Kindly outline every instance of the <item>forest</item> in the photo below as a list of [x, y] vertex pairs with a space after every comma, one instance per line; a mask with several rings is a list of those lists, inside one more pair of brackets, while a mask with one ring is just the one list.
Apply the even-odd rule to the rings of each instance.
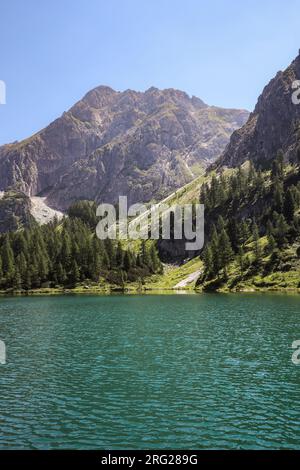
[[[299, 164], [284, 164], [282, 151], [278, 153], [272, 164], [272, 168], [268, 170], [255, 169], [254, 165], [250, 163], [248, 168], [240, 168], [228, 177], [223, 173], [219, 178], [213, 176], [210, 184], [204, 184], [201, 189], [200, 200], [205, 206], [206, 234], [207, 243], [201, 256], [204, 262], [204, 271], [198, 283], [206, 282], [208, 289], [216, 287], [224, 282], [231, 281], [231, 288], [234, 283], [258, 273], [264, 276], [276, 271], [287, 271], [299, 267], [300, 249], [300, 175]], [[233, 280], [229, 268], [233, 261], [239, 266], [239, 274]]]
[[103, 241], [98, 239], [95, 233], [96, 219], [95, 204], [88, 201], [79, 201], [70, 207], [68, 215], [60, 222], [56, 220], [48, 224], [41, 226], [36, 225], [0, 235], [0, 289], [25, 290], [36, 289], [42, 287], [56, 287], [60, 286], [73, 287], [80, 283], [99, 282], [100, 277], [111, 284], [122, 285], [126, 282], [137, 281], [143, 283], [144, 278], [151, 274], [161, 272], [162, 267], [154, 243], [143, 241], [138, 252], [122, 246], [120, 242], [107, 239]]

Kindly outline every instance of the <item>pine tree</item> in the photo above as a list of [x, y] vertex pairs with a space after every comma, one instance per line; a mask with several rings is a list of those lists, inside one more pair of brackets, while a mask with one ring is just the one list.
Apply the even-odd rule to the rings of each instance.
[[244, 257], [245, 259], [245, 253], [243, 247], [241, 246], [238, 251], [238, 261], [241, 274], [243, 274], [245, 267], [245, 262]]
[[106, 247], [103, 247], [102, 258], [102, 264], [104, 269], [109, 269], [110, 267], [110, 260], [107, 252], [105, 248]]
[[250, 235], [249, 229], [247, 224], [246, 221], [243, 221], [240, 228], [240, 232], [241, 240], [243, 248], [244, 248], [245, 244], [247, 241]]
[[31, 273], [29, 267], [28, 270], [27, 270], [24, 282], [24, 287], [26, 290], [30, 290], [32, 286], [31, 277]]
[[109, 262], [109, 267], [112, 268], [116, 267], [116, 250], [113, 242], [111, 239], [107, 238], [105, 241], [105, 248], [108, 256]]
[[215, 274], [214, 269], [213, 257], [212, 250], [210, 246], [211, 245], [207, 245], [204, 251], [203, 258], [204, 265], [205, 267], [205, 277], [209, 279]]
[[71, 241], [69, 233], [65, 230], [64, 229], [63, 235], [62, 246], [60, 256], [61, 262], [67, 271], [70, 269], [71, 265]]
[[75, 259], [74, 258], [71, 262], [71, 269], [69, 277], [69, 282], [74, 285], [80, 280], [80, 273], [78, 265]]
[[141, 256], [142, 255], [138, 254], [136, 259], [136, 263], [137, 267], [142, 267], [142, 263]]
[[125, 252], [124, 259], [124, 268], [126, 272], [130, 271], [130, 270], [132, 266], [132, 258], [129, 251], [128, 250]]
[[149, 251], [147, 244], [145, 240], [142, 240], [141, 247], [141, 260], [143, 265], [149, 267], [151, 266], [151, 259]]
[[15, 269], [14, 264], [14, 256], [10, 241], [9, 235], [5, 234], [4, 241], [1, 252], [2, 264], [2, 268], [4, 275], [5, 278], [8, 284], [10, 285], [13, 279]]
[[14, 290], [19, 291], [22, 289], [22, 280], [19, 269], [17, 268], [15, 268], [15, 271], [12, 286]]
[[219, 239], [219, 253], [221, 265], [222, 270], [223, 268], [224, 276], [227, 277], [227, 266], [231, 259], [232, 259], [233, 253], [231, 245], [230, 240], [224, 228], [221, 232]]
[[259, 262], [261, 260], [262, 252], [260, 244], [260, 240], [258, 227], [256, 223], [254, 223], [252, 231], [253, 233], [253, 242], [255, 262]]
[[153, 273], [160, 272], [161, 270], [161, 264], [156, 248], [154, 243], [152, 243], [150, 249], [151, 268], [151, 269]]
[[209, 191], [210, 197], [210, 204], [214, 207], [216, 207], [218, 205], [219, 201], [218, 182], [218, 181], [215, 175], [213, 175], [211, 180], [210, 193]]
[[250, 161], [248, 176], [248, 185], [251, 186], [255, 182], [257, 175], [254, 165], [252, 161]]
[[228, 227], [228, 233], [233, 251], [237, 253], [241, 242], [242, 237], [241, 234], [241, 228], [239, 224], [236, 219], [234, 217]]
[[21, 253], [25, 254], [28, 250], [28, 245], [24, 235], [24, 232], [17, 232], [14, 238], [13, 245], [13, 249], [15, 257], [21, 254]]
[[275, 239], [271, 233], [269, 236], [268, 234], [268, 250], [269, 254], [272, 254], [277, 247], [277, 245]]
[[286, 193], [284, 200], [284, 206], [283, 211], [285, 218], [288, 223], [291, 223], [293, 220], [296, 207], [295, 208], [295, 203], [293, 195], [291, 188], [289, 188]]
[[219, 254], [219, 239], [215, 225], [214, 224], [212, 228], [211, 241], [210, 246], [212, 254], [213, 272], [214, 276], [218, 274], [220, 269], [221, 269], [221, 262]]
[[46, 255], [42, 251], [38, 259], [38, 268], [39, 276], [42, 282], [46, 280], [47, 280], [49, 271], [48, 266], [48, 260]]
[[101, 268], [101, 261], [100, 254], [96, 252], [94, 256], [93, 265], [93, 273], [92, 278], [94, 281], [98, 281], [100, 276]]
[[273, 206], [274, 210], [278, 212], [278, 213], [282, 213], [283, 209], [283, 184], [278, 181], [277, 180], [274, 184], [273, 195]]
[[286, 244], [287, 240], [286, 237], [288, 233], [289, 229], [289, 227], [283, 215], [281, 214], [280, 214], [277, 221], [276, 226], [276, 241], [279, 247], [281, 247]]
[[219, 215], [217, 223], [217, 228], [219, 232], [220, 232], [225, 229], [225, 222], [222, 216], [220, 215]]
[[116, 252], [116, 263], [118, 267], [122, 269], [123, 268], [124, 254], [123, 249], [122, 251], [122, 246], [120, 242], [118, 242]]
[[56, 272], [57, 278], [58, 283], [61, 285], [65, 284], [65, 283], [67, 279], [66, 272], [61, 263], [59, 262], [57, 266]]
[[284, 174], [283, 167], [283, 163], [284, 159], [283, 152], [281, 151], [279, 151], [276, 157], [273, 162], [271, 176], [273, 181], [280, 180], [283, 178], [283, 172]]
[[268, 237], [273, 235], [274, 231], [274, 228], [272, 223], [270, 219], [268, 219], [266, 226], [266, 233]]
[[26, 275], [27, 268], [27, 264], [25, 256], [23, 250], [18, 256], [16, 260], [16, 265], [17, 265], [22, 279], [24, 280]]
[[37, 256], [34, 254], [31, 261], [29, 271], [30, 271], [31, 279], [31, 283], [32, 287], [39, 288], [41, 284], [41, 280], [38, 263]]

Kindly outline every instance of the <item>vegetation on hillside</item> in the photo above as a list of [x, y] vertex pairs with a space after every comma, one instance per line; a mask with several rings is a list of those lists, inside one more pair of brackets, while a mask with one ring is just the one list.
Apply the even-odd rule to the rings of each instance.
[[300, 288], [300, 172], [299, 165], [283, 164], [283, 154], [279, 152], [272, 165], [271, 169], [263, 171], [255, 169], [251, 162], [246, 169], [241, 167], [228, 177], [221, 173], [220, 177], [213, 176], [210, 183], [202, 185], [200, 199], [205, 206], [206, 236], [207, 242], [202, 255], [204, 270], [197, 284], [207, 290], [213, 290], [225, 288], [238, 290], [252, 286], [259, 288], [291, 287]]
[[[300, 289], [300, 165], [283, 164], [283, 156], [280, 152], [270, 168], [263, 171], [257, 169], [249, 162], [236, 170], [225, 170], [219, 175], [213, 172], [199, 178], [172, 195], [169, 204], [195, 203], [197, 191], [205, 208], [206, 245], [199, 258], [199, 253], [191, 260], [176, 266], [168, 265], [163, 272], [155, 241], [101, 241], [96, 237], [95, 230], [98, 220], [96, 216], [96, 203], [88, 201], [78, 201], [70, 207], [67, 217], [61, 221], [55, 220], [51, 223], [40, 227], [33, 222], [26, 228], [16, 219], [9, 233], [0, 235], [0, 290], [24, 291], [35, 289], [74, 289], [82, 287], [118, 286], [118, 288], [169, 289], [198, 270], [202, 272], [196, 286], [204, 290]], [[170, 253], [175, 259], [178, 248], [176, 240], [170, 240]], [[24, 203], [20, 195], [9, 193], [6, 197], [17, 199]], [[194, 281], [185, 287], [191, 289], [194, 285]], [[177, 241], [183, 245], [185, 241]], [[5, 208], [8, 202], [5, 198]]]
[[144, 283], [144, 278], [152, 274], [161, 272], [161, 264], [154, 243], [148, 242], [142, 242], [141, 247], [138, 253], [123, 248], [120, 242], [108, 239], [103, 241], [97, 238], [95, 232], [95, 213], [93, 209], [93, 203], [81, 202], [70, 208], [69, 217], [60, 222], [56, 220], [44, 226], [37, 226], [0, 235], [0, 290], [11, 289], [17, 291], [35, 289], [43, 287], [74, 287], [79, 283], [99, 283], [101, 279], [112, 285], [123, 286], [126, 281]]

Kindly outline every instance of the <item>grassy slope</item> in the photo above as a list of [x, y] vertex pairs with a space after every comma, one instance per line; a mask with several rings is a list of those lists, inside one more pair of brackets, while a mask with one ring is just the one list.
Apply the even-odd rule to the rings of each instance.
[[[300, 292], [300, 259], [298, 259], [296, 254], [297, 244], [293, 245], [281, 250], [281, 256], [286, 262], [291, 264], [290, 269], [263, 275], [262, 271], [251, 273], [251, 270], [244, 269], [241, 274], [240, 266], [235, 258], [228, 267], [228, 279], [214, 279], [199, 285], [195, 288], [199, 291], [212, 289], [221, 292], [239, 292], [272, 291], [287, 291]], [[250, 259], [254, 259], [254, 255], [252, 243], [245, 246], [247, 255]], [[262, 261], [262, 268], [267, 264], [270, 259], [270, 255], [266, 255]], [[267, 243], [267, 237], [259, 238], [262, 249]], [[216, 284], [219, 287], [215, 288]]]
[[[228, 274], [228, 281], [223, 282], [218, 290], [223, 292], [230, 291], [266, 291], [270, 290], [287, 291], [295, 291], [300, 292], [300, 260], [297, 260], [296, 252], [297, 244], [293, 245], [281, 250], [281, 255], [287, 262], [291, 262], [291, 267], [286, 271], [279, 271], [264, 275], [261, 272], [257, 273], [246, 272], [241, 276], [240, 268], [236, 259], [229, 265]], [[202, 268], [203, 264], [198, 257], [180, 266], [166, 266], [164, 270], [164, 274], [153, 276], [147, 280], [145, 285], [146, 289], [168, 289], [172, 288], [180, 281], [184, 279], [190, 274]], [[212, 175], [207, 176], [201, 175], [187, 185], [180, 189], [168, 200], [168, 204], [185, 204], [199, 201], [199, 196], [201, 185], [205, 182], [209, 181]], [[246, 247], [246, 254], [251, 260], [254, 256], [252, 243], [250, 241]], [[264, 248], [267, 243], [267, 238], [263, 236], [260, 240], [261, 247]], [[190, 290], [195, 288], [195, 281], [182, 290]], [[263, 266], [268, 263], [270, 256], [265, 256], [263, 260]], [[204, 285], [198, 285], [196, 289], [201, 292]], [[225, 173], [228, 175], [236, 170], [228, 169]], [[249, 165], [246, 161], [243, 167]], [[285, 170], [289, 172], [289, 166]]]
[[[200, 270], [202, 268], [203, 264], [199, 257], [197, 257], [180, 266], [166, 265], [164, 268], [164, 273], [160, 275], [154, 275], [147, 279], [144, 287], [148, 290], [173, 289], [175, 285], [196, 271]], [[195, 281], [190, 283], [185, 287], [179, 290], [192, 290], [195, 286]]]

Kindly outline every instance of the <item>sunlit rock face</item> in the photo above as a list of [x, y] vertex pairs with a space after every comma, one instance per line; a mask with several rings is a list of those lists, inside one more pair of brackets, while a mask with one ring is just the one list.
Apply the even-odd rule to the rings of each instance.
[[279, 150], [283, 151], [286, 160], [296, 161], [299, 155], [300, 143], [300, 91], [295, 88], [297, 84], [296, 81], [300, 80], [300, 54], [284, 72], [280, 71], [269, 83], [264, 89], [259, 98], [253, 113], [251, 113], [247, 122], [243, 127], [233, 133], [229, 144], [217, 163], [218, 166], [224, 166], [235, 167], [247, 160], [251, 160], [264, 167], [276, 156]]
[[151, 88], [143, 93], [130, 90], [118, 92], [108, 87], [101, 86], [91, 91], [68, 111], [40, 132], [23, 141], [0, 147], [0, 191], [10, 187], [20, 190], [31, 196], [37, 195], [46, 196], [46, 202], [55, 208], [64, 210], [74, 201], [80, 199], [92, 199], [98, 201], [117, 202], [119, 195], [127, 195], [130, 203], [148, 201], [161, 198], [189, 181], [220, 156], [234, 130], [242, 126], [247, 120], [249, 113], [243, 110], [224, 109], [207, 105], [197, 97], [190, 97], [184, 92], [172, 89], [162, 90]]

